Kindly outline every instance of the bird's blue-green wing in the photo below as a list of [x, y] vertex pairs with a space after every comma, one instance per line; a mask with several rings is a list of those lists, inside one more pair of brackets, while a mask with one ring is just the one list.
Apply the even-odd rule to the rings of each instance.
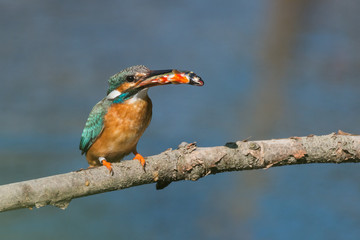
[[104, 117], [110, 105], [109, 101], [106, 100], [108, 99], [103, 99], [103, 100], [96, 104], [91, 111], [87, 120], [84, 128], [82, 134], [79, 147], [82, 152], [82, 154], [88, 151], [88, 150], [95, 141], [99, 135], [100, 135], [104, 128]]

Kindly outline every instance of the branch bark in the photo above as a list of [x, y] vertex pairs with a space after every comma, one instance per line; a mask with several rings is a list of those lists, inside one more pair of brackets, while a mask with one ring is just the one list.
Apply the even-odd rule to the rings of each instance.
[[156, 183], [157, 190], [163, 188], [172, 182], [183, 180], [197, 180], [207, 175], [223, 172], [257, 169], [265, 169], [276, 166], [313, 163], [335, 163], [360, 162], [360, 137], [339, 131], [340, 132], [322, 136], [294, 137], [283, 139], [260, 141], [240, 141], [228, 143], [224, 146], [208, 147], [197, 147], [195, 143], [188, 144], [184, 143], [180, 144], [178, 149], [174, 150], [169, 149], [158, 155], [147, 157], [146, 173], [137, 161], [124, 161], [112, 164], [115, 173], [112, 177], [105, 167], [100, 167], [83, 170], [0, 186], [0, 211], [4, 211], [21, 208], [30, 208], [51, 205], [65, 209], [72, 199], [100, 193], [122, 189], [144, 184]]

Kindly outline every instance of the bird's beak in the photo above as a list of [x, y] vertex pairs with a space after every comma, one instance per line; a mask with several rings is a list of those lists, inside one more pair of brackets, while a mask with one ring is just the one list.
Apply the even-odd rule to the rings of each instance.
[[150, 71], [144, 79], [139, 81], [137, 86], [140, 87], [151, 87], [159, 85], [174, 84], [186, 84], [199, 86], [203, 86], [204, 84], [203, 80], [198, 76], [194, 73], [189, 71], [179, 71], [175, 69], [170, 69], [172, 70], [158, 70]]

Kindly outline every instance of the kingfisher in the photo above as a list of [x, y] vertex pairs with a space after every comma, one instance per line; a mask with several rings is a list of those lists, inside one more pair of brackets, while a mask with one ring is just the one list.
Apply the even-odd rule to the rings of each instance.
[[90, 167], [105, 165], [112, 175], [113, 171], [111, 163], [118, 162], [124, 157], [131, 153], [135, 154], [133, 160], [138, 160], [145, 171], [146, 162], [144, 158], [137, 150], [137, 144], [140, 138], [151, 121], [152, 113], [152, 103], [147, 93], [150, 87], [172, 84], [186, 84], [200, 86], [204, 85], [203, 80], [197, 75], [190, 71], [179, 71], [175, 69], [163, 70], [151, 70], [142, 65], [136, 65], [125, 69], [109, 78], [108, 82], [109, 86], [107, 92], [107, 96], [97, 103], [93, 108], [89, 115], [82, 133], [79, 147], [81, 151], [85, 155]]

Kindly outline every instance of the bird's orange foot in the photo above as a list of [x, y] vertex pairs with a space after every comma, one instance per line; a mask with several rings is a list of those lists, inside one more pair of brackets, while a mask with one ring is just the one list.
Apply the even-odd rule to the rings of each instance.
[[114, 175], [114, 172], [112, 168], [112, 164], [109, 162], [105, 160], [107, 159], [100, 157], [102, 158], [99, 158], [100, 163], [104, 166], [109, 170], [110, 175]]
[[144, 158], [141, 154], [137, 153], [135, 153], [135, 158], [134, 156], [133, 160], [138, 160], [142, 166], [145, 172], [145, 168], [146, 162]]

